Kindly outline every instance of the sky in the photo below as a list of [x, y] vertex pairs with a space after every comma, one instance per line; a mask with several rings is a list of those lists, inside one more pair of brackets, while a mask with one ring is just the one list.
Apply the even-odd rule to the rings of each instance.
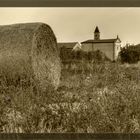
[[53, 7], [37, 8], [6, 8], [2, 7], [4, 8], [0, 8], [0, 25], [14, 24], [17, 23], [38, 22], [42, 22], [47, 24], [51, 26], [51, 27], [54, 32], [58, 42], [81, 42], [89, 39], [93, 39], [95, 27], [98, 26], [100, 31], [100, 38], [103, 39], [107, 39], [116, 38], [118, 34], [123, 46], [127, 43], [135, 44], [139, 44], [140, 42], [140, 8], [106, 8], [108, 7], [100, 8], [95, 7], [87, 8], [67, 8], [69, 7], [61, 8], [62, 7], [57, 8]]

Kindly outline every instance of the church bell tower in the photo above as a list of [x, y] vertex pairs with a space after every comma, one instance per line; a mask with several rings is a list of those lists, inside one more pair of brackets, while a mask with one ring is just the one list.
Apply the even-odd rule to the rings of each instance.
[[100, 32], [98, 28], [98, 26], [96, 26], [94, 33], [94, 40], [100, 40]]

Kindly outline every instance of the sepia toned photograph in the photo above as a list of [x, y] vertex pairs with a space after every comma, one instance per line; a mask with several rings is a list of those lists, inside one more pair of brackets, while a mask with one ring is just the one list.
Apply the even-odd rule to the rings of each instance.
[[13, 8], [0, 7], [0, 12], [0, 133], [124, 133], [140, 133], [140, 17], [140, 8], [122, 8], [92, 7], [78, 8], [61, 7], [57, 8], [53, 7], [37, 8]]

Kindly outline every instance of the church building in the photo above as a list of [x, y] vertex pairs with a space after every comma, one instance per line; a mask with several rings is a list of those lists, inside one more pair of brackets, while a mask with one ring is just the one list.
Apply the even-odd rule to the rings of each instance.
[[121, 45], [121, 41], [118, 36], [114, 39], [100, 39], [100, 32], [98, 26], [96, 26], [94, 33], [94, 39], [87, 40], [83, 42], [81, 42], [82, 46], [82, 50], [85, 51], [89, 52], [90, 51], [94, 51], [99, 50], [105, 54], [110, 60], [115, 61], [118, 57], [119, 51], [120, 53]]

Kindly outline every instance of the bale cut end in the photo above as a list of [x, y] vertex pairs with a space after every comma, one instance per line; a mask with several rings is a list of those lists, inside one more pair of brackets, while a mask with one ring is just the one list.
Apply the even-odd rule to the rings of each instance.
[[40, 87], [44, 90], [48, 89], [49, 88], [53, 88], [57, 89], [59, 83], [61, 71], [61, 67], [59, 55], [59, 51], [58, 51], [56, 38], [52, 30], [49, 26], [45, 24], [41, 24], [36, 30], [33, 37], [32, 46], [32, 66], [34, 73], [35, 77], [39, 82]]

